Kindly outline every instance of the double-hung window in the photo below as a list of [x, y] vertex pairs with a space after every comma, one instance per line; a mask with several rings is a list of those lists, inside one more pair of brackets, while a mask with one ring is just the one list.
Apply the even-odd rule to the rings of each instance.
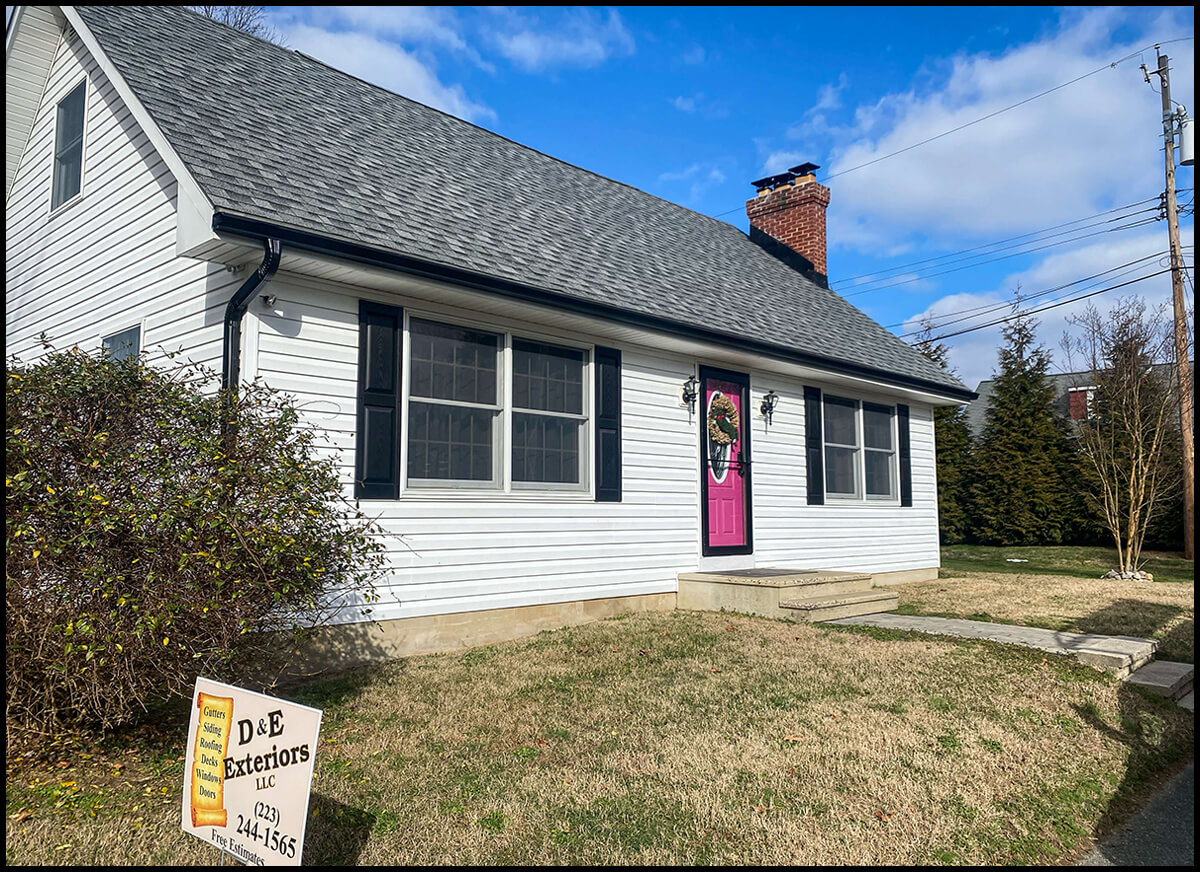
[[407, 415], [407, 480], [410, 487], [445, 487], [584, 490], [587, 486], [587, 351], [528, 338], [412, 317], [408, 322], [409, 376]]
[[823, 404], [824, 438], [825, 493], [829, 498], [855, 500], [894, 500], [897, 496], [898, 460], [895, 407], [845, 398], [826, 396]]
[[57, 104], [51, 206], [52, 210], [75, 198], [81, 191], [83, 159], [83, 145], [86, 108], [86, 79], [78, 85]]

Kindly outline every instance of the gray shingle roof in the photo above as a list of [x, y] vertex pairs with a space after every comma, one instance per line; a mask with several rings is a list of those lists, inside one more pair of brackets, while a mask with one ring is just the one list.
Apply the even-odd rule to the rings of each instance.
[[758, 339], [893, 376], [963, 392], [962, 382], [909, 347], [836, 294], [817, 285], [758, 246], [735, 227], [558, 160], [476, 126], [341, 73], [305, 55], [248, 36], [180, 7], [80, 7], [81, 17], [218, 211], [257, 219], [685, 324]]

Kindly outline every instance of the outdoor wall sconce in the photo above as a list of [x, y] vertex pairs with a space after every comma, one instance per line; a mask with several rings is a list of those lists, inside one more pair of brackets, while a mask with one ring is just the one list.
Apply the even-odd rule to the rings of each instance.
[[773, 414], [778, 404], [779, 398], [778, 394], [773, 389], [764, 396], [760, 406], [760, 411], [764, 418], [768, 427], [772, 422]]
[[695, 405], [698, 398], [698, 393], [699, 381], [694, 374], [689, 376], [683, 385], [682, 390], [682, 400], [688, 407], [690, 416], [695, 413]]

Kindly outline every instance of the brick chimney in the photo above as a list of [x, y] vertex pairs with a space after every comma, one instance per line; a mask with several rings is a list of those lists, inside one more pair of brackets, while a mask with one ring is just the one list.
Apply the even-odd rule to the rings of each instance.
[[819, 166], [806, 162], [784, 173], [755, 181], [757, 195], [746, 203], [752, 239], [777, 255], [781, 244], [803, 258], [810, 265], [812, 277], [827, 286], [826, 235], [826, 210], [830, 200], [830, 189], [817, 182], [813, 173]]

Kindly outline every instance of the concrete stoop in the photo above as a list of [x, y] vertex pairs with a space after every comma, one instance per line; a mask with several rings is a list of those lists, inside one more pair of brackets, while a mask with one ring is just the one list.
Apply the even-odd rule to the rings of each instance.
[[758, 568], [744, 570], [679, 574], [678, 608], [686, 609], [738, 612], [808, 622], [816, 622], [893, 610], [898, 604], [898, 595], [891, 591], [874, 589], [871, 574], [778, 568]]
[[1182, 700], [1192, 692], [1194, 668], [1192, 664], [1156, 660], [1145, 665], [1135, 671], [1126, 679], [1128, 683], [1153, 693], [1176, 700]]

